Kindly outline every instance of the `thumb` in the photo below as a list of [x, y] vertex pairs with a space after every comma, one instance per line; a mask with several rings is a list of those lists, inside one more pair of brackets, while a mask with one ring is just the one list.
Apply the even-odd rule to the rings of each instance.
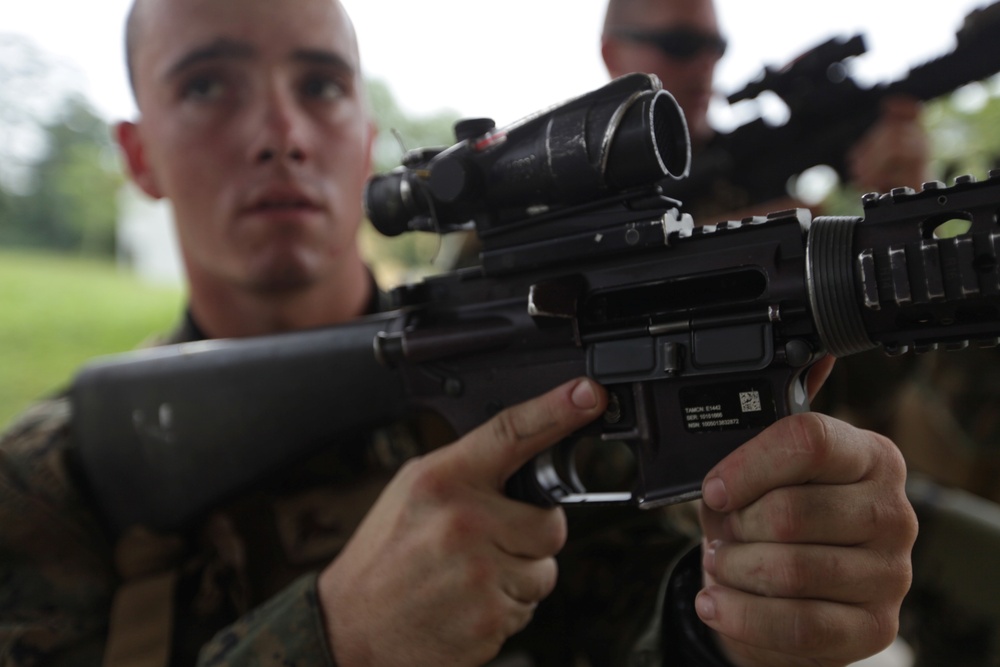
[[457, 442], [452, 453], [465, 459], [472, 475], [493, 488], [501, 489], [508, 478], [535, 456], [599, 416], [606, 408], [607, 396], [603, 388], [590, 378], [578, 378], [562, 385], [540, 396], [504, 410]]

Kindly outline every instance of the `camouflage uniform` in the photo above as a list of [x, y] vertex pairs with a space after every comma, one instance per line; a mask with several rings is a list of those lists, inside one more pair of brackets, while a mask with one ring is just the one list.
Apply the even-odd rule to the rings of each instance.
[[[237, 664], [332, 665], [316, 592], [317, 573], [344, 545], [383, 486], [403, 461], [424, 451], [412, 425], [394, 425], [350, 447], [336, 447], [338, 455], [326, 454], [213, 513], [197, 529], [183, 535], [158, 535], [136, 528], [114, 543], [88, 505], [74, 471], [67, 399], [57, 398], [38, 405], [0, 439], [0, 567], [0, 643], [3, 666], [64, 665], [114, 665]], [[576, 665], [687, 664], [676, 647], [663, 648], [663, 640], [681, 643], [680, 634], [700, 631], [690, 623], [694, 587], [687, 591], [685, 603], [661, 616], [665, 575], [694, 542], [696, 527], [686, 509], [638, 512], [630, 508], [585, 508], [569, 511], [570, 540], [560, 557], [560, 581], [556, 591], [537, 608], [535, 621], [504, 648], [505, 665]], [[700, 581], [697, 550], [688, 559], [686, 580]], [[196, 336], [187, 326], [175, 341]], [[686, 625], [672, 620], [685, 612]], [[673, 657], [660, 660], [664, 649]]]
[[[75, 489], [66, 462], [68, 403], [59, 398], [40, 405], [30, 411], [7, 432], [0, 447], [0, 626], [3, 665], [66, 664], [98, 664], [102, 650], [104, 628], [116, 581], [110, 549], [99, 524]], [[52, 658], [67, 653], [67, 660]]]

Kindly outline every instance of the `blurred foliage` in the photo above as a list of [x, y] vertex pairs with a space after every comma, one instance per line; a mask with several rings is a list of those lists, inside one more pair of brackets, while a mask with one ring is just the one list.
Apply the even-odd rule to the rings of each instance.
[[457, 112], [445, 110], [426, 116], [415, 116], [404, 111], [399, 105], [385, 82], [370, 79], [367, 83], [369, 100], [379, 130], [374, 149], [374, 170], [378, 173], [390, 170], [399, 165], [407, 151], [420, 148], [433, 147], [446, 148], [454, 143], [453, 125], [460, 117]]
[[123, 180], [118, 166], [107, 124], [81, 95], [74, 92], [66, 72], [23, 38], [6, 35], [0, 42], [0, 177], [0, 245], [11, 247], [35, 247], [109, 257], [113, 255], [116, 217], [115, 195]]
[[124, 180], [116, 163], [107, 124], [95, 112], [83, 98], [73, 96], [67, 98], [55, 119], [44, 126], [47, 148], [42, 157], [34, 164], [28, 194], [11, 196], [11, 216], [0, 223], [0, 244], [40, 247], [63, 251], [75, 251], [96, 256], [113, 256], [115, 248], [116, 194]]
[[[967, 85], [952, 94], [927, 103], [924, 108], [923, 121], [931, 142], [930, 176], [951, 186], [956, 176], [970, 174], [980, 180], [985, 179], [991, 170], [1000, 168], [1000, 75], [984, 82]], [[838, 187], [831, 192], [822, 204], [824, 213], [832, 215], [862, 215], [861, 193], [849, 187]]]
[[932, 138], [934, 161], [932, 168], [938, 178], [951, 184], [957, 175], [971, 174], [979, 178], [985, 178], [990, 169], [1000, 168], [1000, 77], [989, 81], [966, 86], [950, 96], [934, 102], [927, 106], [926, 119], [928, 128]]
[[[405, 112], [396, 101], [385, 83], [378, 80], [367, 81], [370, 104], [379, 130], [374, 149], [374, 171], [379, 174], [399, 166], [407, 151], [423, 148], [446, 148], [454, 143], [454, 123], [460, 116], [454, 111], [444, 110], [428, 116], [416, 116]], [[380, 284], [385, 288], [442, 270], [436, 263], [440, 249], [440, 238], [435, 235], [423, 233], [412, 233], [390, 238], [383, 236], [367, 223], [362, 229], [361, 242], [365, 256], [369, 258]]]
[[174, 287], [152, 286], [102, 260], [20, 250], [0, 250], [0, 311], [5, 315], [0, 321], [0, 430], [33, 400], [60, 389], [80, 364], [96, 355], [121, 352], [138, 346], [153, 333], [168, 331], [178, 319], [183, 303], [182, 289]]
[[0, 33], [0, 185], [3, 189], [0, 197], [7, 198], [10, 192], [23, 193], [34, 160], [45, 146], [44, 124], [53, 117], [53, 112], [70, 88], [69, 82], [72, 77], [60, 64], [24, 36], [10, 33]]

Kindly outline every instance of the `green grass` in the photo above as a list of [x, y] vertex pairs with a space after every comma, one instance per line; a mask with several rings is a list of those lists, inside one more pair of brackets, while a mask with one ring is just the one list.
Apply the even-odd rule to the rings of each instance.
[[0, 430], [10, 423], [13, 417], [37, 399], [65, 387], [76, 370], [84, 361], [99, 355], [125, 351], [138, 346], [152, 334], [169, 330], [178, 318], [185, 301], [182, 289], [147, 284], [106, 262], [9, 250], [0, 250]]

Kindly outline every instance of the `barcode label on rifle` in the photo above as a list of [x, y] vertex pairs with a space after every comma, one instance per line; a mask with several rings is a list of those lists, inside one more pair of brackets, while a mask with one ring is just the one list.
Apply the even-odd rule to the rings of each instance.
[[775, 420], [775, 409], [769, 383], [763, 380], [702, 385], [697, 387], [688, 387], [680, 390], [682, 417], [685, 429], [691, 433], [763, 428]]
[[759, 393], [756, 391], [750, 391], [748, 392], [740, 392], [739, 396], [742, 412], [757, 412], [761, 411], [762, 407]]

